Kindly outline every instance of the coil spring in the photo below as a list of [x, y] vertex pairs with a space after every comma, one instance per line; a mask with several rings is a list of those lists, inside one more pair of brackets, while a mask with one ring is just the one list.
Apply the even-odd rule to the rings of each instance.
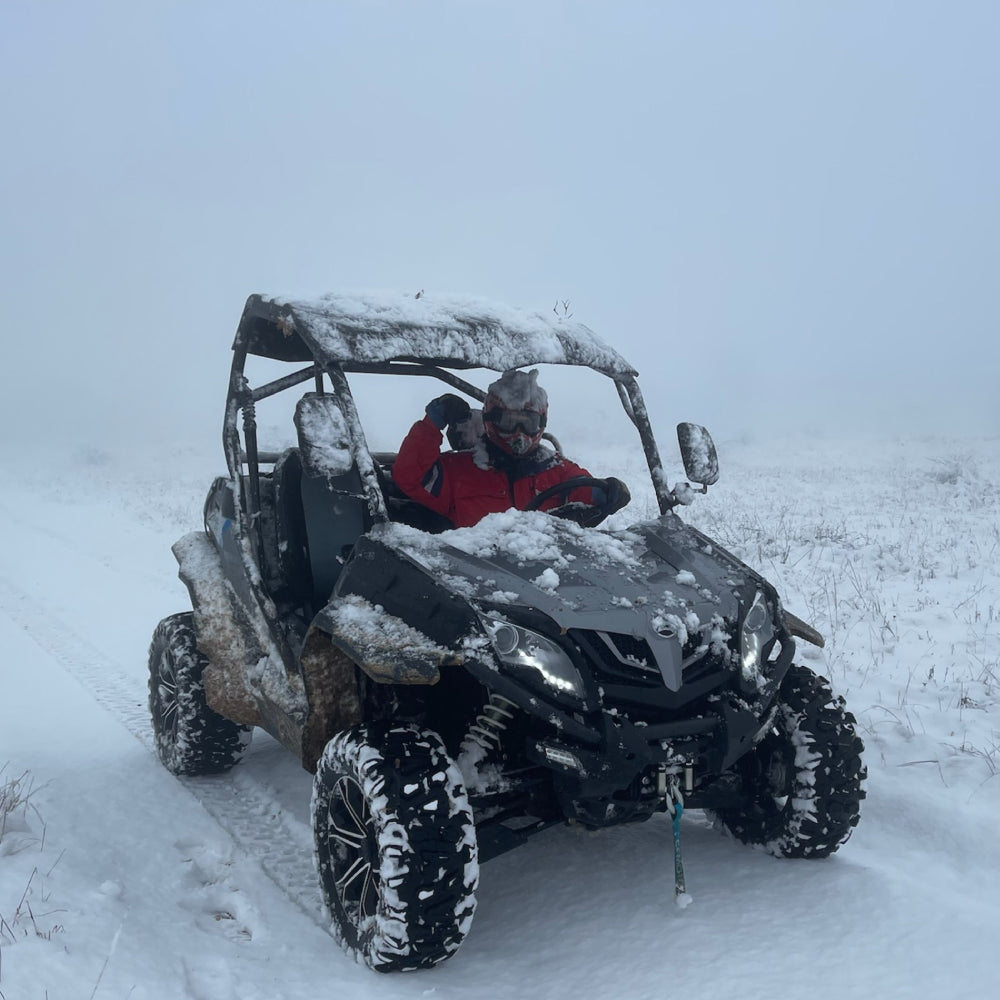
[[463, 743], [474, 743], [486, 751], [499, 748], [503, 732], [507, 729], [507, 722], [515, 718], [511, 709], [516, 708], [516, 704], [493, 691], [484, 707], [482, 713], [478, 715], [474, 723], [470, 726]]

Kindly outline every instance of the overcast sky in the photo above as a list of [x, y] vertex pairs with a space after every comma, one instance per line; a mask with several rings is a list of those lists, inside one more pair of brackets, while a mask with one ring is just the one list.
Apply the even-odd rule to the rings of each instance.
[[64, 426], [68, 435], [111, 443], [218, 434], [233, 331], [247, 294], [378, 288], [464, 292], [547, 311], [559, 299], [636, 364], [657, 425], [698, 419], [724, 440], [775, 417], [826, 433], [863, 415], [891, 433], [904, 424], [1000, 434], [1000, 307], [1000, 4], [994, 2], [804, 3], [470, 2], [186, 3], [1, 1], [0, 6], [0, 290], [3, 312], [0, 436], [10, 439]]

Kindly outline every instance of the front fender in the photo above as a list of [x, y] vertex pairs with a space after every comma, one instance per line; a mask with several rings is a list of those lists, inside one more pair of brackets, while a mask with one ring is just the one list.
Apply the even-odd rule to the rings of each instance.
[[311, 629], [320, 629], [329, 635], [330, 642], [376, 683], [434, 685], [440, 678], [440, 665], [454, 661], [453, 654], [407, 623], [385, 611], [383, 607], [357, 595], [344, 595], [334, 597], [315, 617]]

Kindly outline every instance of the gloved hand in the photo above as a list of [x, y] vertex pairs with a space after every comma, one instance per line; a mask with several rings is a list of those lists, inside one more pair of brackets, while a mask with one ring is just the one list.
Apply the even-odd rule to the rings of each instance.
[[457, 395], [447, 392], [428, 403], [425, 409], [426, 414], [439, 430], [446, 426], [461, 422], [468, 419], [471, 411], [469, 403]]
[[617, 478], [611, 477], [604, 480], [604, 491], [607, 496], [603, 505], [609, 515], [625, 507], [631, 501], [631, 494], [626, 484]]

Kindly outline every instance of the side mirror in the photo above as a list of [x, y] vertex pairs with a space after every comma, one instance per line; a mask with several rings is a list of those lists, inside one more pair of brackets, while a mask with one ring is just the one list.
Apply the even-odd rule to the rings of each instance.
[[702, 486], [703, 491], [707, 491], [707, 487], [716, 483], [719, 477], [718, 459], [715, 445], [707, 429], [697, 424], [682, 422], [677, 425], [677, 435], [686, 475], [689, 480]]

